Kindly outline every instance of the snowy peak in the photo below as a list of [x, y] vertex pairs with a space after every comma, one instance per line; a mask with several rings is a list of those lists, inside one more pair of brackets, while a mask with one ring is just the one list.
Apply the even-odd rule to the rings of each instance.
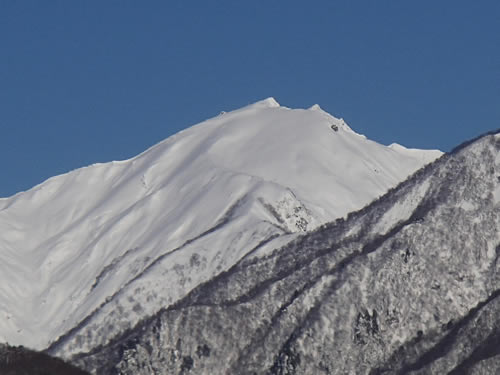
[[[0, 340], [42, 349], [84, 321], [71, 335], [81, 337], [63, 349], [68, 354], [88, 349], [163, 307], [170, 305], [201, 283], [229, 268], [243, 258], [286, 242], [301, 232], [310, 230], [362, 207], [394, 186], [427, 163], [437, 158], [441, 153], [418, 150], [409, 152], [380, 145], [354, 133], [344, 122], [321, 110], [289, 109], [269, 98], [249, 106], [217, 116], [176, 134], [129, 160], [94, 165], [52, 178], [30, 190], [0, 201], [0, 313], [8, 318], [0, 321]], [[123, 309], [127, 314], [115, 314]]]
[[322, 110], [322, 109], [319, 104], [315, 104], [313, 105], [308, 109], [311, 110]]
[[269, 98], [264, 99], [253, 104], [251, 105], [255, 107], [272, 108], [280, 107], [280, 105], [275, 98], [271, 97], [267, 97]]

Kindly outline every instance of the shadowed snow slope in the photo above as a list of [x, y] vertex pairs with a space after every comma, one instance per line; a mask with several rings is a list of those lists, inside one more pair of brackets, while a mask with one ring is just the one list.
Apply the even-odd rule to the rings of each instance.
[[196, 286], [233, 265], [243, 257], [267, 251], [295, 237], [294, 233], [311, 229], [362, 207], [424, 165], [442, 154], [438, 151], [410, 150], [398, 145], [387, 147], [373, 142], [354, 132], [344, 123], [315, 106], [308, 110], [283, 108], [272, 97], [235, 111], [222, 114], [172, 136], [130, 160], [94, 165], [52, 178], [28, 191], [0, 200], [0, 341], [42, 349], [60, 337], [58, 343], [62, 353], [70, 354], [91, 348], [182, 297]]

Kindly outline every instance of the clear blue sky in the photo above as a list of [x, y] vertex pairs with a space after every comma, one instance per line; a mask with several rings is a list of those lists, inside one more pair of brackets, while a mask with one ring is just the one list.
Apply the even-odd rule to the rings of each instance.
[[354, 1], [292, 1], [220, 1], [167, 0], [163, 1], [34, 1], [0, 0], [0, 196], [4, 197], [29, 188], [51, 176], [93, 163], [129, 158], [181, 129], [213, 116], [222, 110], [231, 110], [269, 96], [275, 97], [283, 106], [304, 108], [316, 103], [335, 116], [344, 118], [353, 129], [385, 144], [397, 142], [410, 147], [449, 149], [467, 139], [500, 126], [500, 1], [427, 1]]

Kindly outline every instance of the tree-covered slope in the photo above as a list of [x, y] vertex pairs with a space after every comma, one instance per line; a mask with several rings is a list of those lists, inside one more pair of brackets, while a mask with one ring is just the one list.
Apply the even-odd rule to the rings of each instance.
[[124, 374], [346, 374], [431, 374], [462, 373], [489, 374], [500, 372], [499, 340], [500, 290], [500, 136], [489, 134], [464, 145], [425, 168], [364, 209], [298, 238], [271, 254], [243, 260], [224, 273], [204, 283], [174, 305], [164, 309], [106, 345], [74, 357], [73, 362], [97, 374], [119, 373]]

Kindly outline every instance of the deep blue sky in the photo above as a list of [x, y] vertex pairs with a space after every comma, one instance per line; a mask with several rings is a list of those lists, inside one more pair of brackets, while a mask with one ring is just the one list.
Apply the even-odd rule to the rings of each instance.
[[500, 1], [427, 1], [354, 1], [291, 1], [186, 1], [30, 1], [0, 0], [0, 196], [7, 196], [29, 188], [51, 176], [93, 163], [129, 158], [179, 130], [218, 114], [273, 95], [284, 106], [304, 108], [316, 103], [335, 116], [344, 118], [353, 129], [385, 144], [396, 142], [412, 147], [449, 149], [467, 139], [500, 126]]

